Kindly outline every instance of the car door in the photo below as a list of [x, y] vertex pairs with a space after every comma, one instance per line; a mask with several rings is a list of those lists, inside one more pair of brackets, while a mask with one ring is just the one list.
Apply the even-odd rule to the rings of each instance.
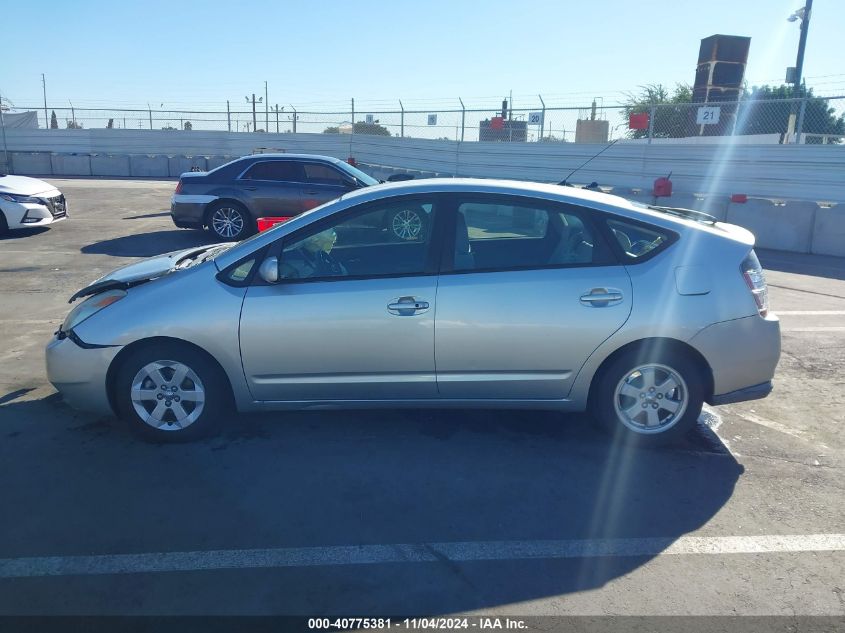
[[304, 185], [302, 189], [303, 210], [308, 210], [340, 197], [345, 193], [355, 188], [349, 177], [336, 168], [328, 164], [309, 161], [304, 161], [302, 165], [304, 176]]
[[436, 196], [391, 199], [358, 206], [307, 227], [283, 239], [268, 256], [275, 257], [279, 280], [273, 284], [262, 280], [249, 287], [244, 300], [240, 326], [241, 352], [244, 372], [254, 399], [261, 401], [384, 400], [428, 399], [437, 397], [434, 357], [434, 320], [437, 284], [438, 241], [431, 231], [414, 241], [398, 242], [391, 238], [379, 220], [394, 204], [419, 204], [436, 218], [438, 203]]
[[566, 399], [577, 372], [591, 353], [627, 320], [632, 305], [631, 284], [624, 267], [616, 263], [586, 209], [530, 198], [502, 196], [465, 195], [454, 198], [452, 228], [443, 248], [452, 272], [442, 272], [438, 289], [435, 348], [439, 394], [444, 398], [547, 399]]
[[238, 179], [238, 184], [250, 209], [255, 217], [290, 217], [302, 213], [302, 182], [304, 178], [301, 163], [288, 159], [268, 159], [253, 163]]

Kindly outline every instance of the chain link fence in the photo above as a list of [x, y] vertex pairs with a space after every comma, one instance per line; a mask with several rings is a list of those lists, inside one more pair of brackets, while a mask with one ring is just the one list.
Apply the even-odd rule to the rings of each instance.
[[751, 98], [736, 102], [682, 103], [637, 106], [592, 104], [582, 107], [544, 107], [541, 101], [536, 107], [503, 110], [470, 108], [431, 110], [352, 110], [318, 111], [287, 106], [283, 108], [191, 111], [185, 110], [49, 107], [16, 109], [37, 111], [39, 127], [66, 129], [142, 129], [179, 131], [206, 130], [237, 132], [374, 134], [386, 136], [460, 141], [605, 143], [615, 140], [650, 142], [706, 142], [714, 137], [740, 137], [735, 142], [840, 144], [845, 140], [845, 96], [763, 100]]

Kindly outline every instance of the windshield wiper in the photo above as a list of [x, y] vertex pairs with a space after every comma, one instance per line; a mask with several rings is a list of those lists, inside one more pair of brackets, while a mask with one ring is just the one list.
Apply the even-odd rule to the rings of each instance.
[[706, 213], [689, 209], [651, 205], [647, 205], [649, 209], [651, 209], [671, 215], [710, 224], [715, 224], [719, 221], [716, 217]]

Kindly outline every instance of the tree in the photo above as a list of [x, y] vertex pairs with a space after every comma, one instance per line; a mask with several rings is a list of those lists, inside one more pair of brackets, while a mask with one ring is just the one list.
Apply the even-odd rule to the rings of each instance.
[[52, 111], [51, 114], [50, 125], [50, 129], [58, 129], [58, 124], [57, 117], [55, 111]]
[[[774, 134], [784, 135], [787, 131], [790, 114], [798, 115], [801, 103], [792, 99], [807, 97], [802, 133], [845, 136], [845, 115], [837, 115], [826, 99], [813, 96], [811, 88], [801, 87], [797, 92], [791, 84], [772, 87], [766, 85], [741, 91], [735, 126], [730, 118], [724, 127], [724, 133], [739, 135]], [[643, 87], [639, 95], [628, 95], [628, 101], [623, 108], [626, 119], [632, 113], [650, 113], [654, 105], [653, 133], [655, 138], [677, 138], [698, 136], [699, 130], [695, 117], [697, 110], [704, 103], [693, 103], [691, 90], [688, 85], [678, 84], [672, 94], [659, 83]], [[628, 130], [628, 138], [646, 138], [649, 130]], [[832, 140], [838, 144], [842, 138]]]
[[[675, 138], [696, 135], [697, 131], [694, 119], [690, 119], [690, 108], [688, 104], [692, 101], [692, 91], [690, 86], [686, 84], [677, 84], [672, 94], [661, 84], [653, 84], [641, 87], [641, 91], [638, 95], [628, 94], [628, 100], [623, 109], [626, 121], [631, 114], [646, 113], [651, 114], [652, 106], [663, 105], [655, 109], [652, 125], [654, 137], [659, 138]], [[628, 130], [628, 138], [648, 138], [648, 129], [643, 130]]]
[[67, 120], [66, 125], [67, 129], [83, 129], [83, 125], [80, 123], [74, 120]]
[[[797, 92], [792, 84], [773, 87], [765, 86], [753, 87], [750, 93], [746, 92], [740, 108], [735, 134], [784, 134], [787, 130], [790, 115], [795, 114], [797, 119], [801, 102], [784, 100], [803, 97], [807, 98], [804, 115], [802, 133], [811, 134], [845, 135], [845, 115], [836, 116], [836, 112], [825, 98], [813, 97], [812, 88], [801, 87]], [[832, 142], [840, 143], [842, 139], [837, 139]]]
[[174, 127], [168, 123], [160, 129], [167, 131], [174, 131], [178, 129]]
[[[359, 121], [354, 124], [353, 129], [354, 134], [391, 136], [390, 130], [376, 122], [372, 123], [368, 123]], [[325, 129], [323, 133], [330, 134], [336, 134], [341, 132], [338, 126], [333, 126]]]
[[184, 130], [188, 131], [192, 130], [192, 123], [189, 121], [185, 121], [184, 124]]
[[114, 127], [114, 119], [112, 118], [110, 118], [107, 123], [106, 129], [113, 129]]

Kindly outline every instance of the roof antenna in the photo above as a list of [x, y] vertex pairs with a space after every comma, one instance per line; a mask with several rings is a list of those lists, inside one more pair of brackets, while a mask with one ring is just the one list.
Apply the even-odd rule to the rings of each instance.
[[615, 144], [621, 139], [615, 139], [597, 153], [590, 158], [567, 175], [563, 180], [558, 183], [558, 185], [565, 186], [573, 186], [568, 183], [568, 179], [577, 172], [593, 160]]

